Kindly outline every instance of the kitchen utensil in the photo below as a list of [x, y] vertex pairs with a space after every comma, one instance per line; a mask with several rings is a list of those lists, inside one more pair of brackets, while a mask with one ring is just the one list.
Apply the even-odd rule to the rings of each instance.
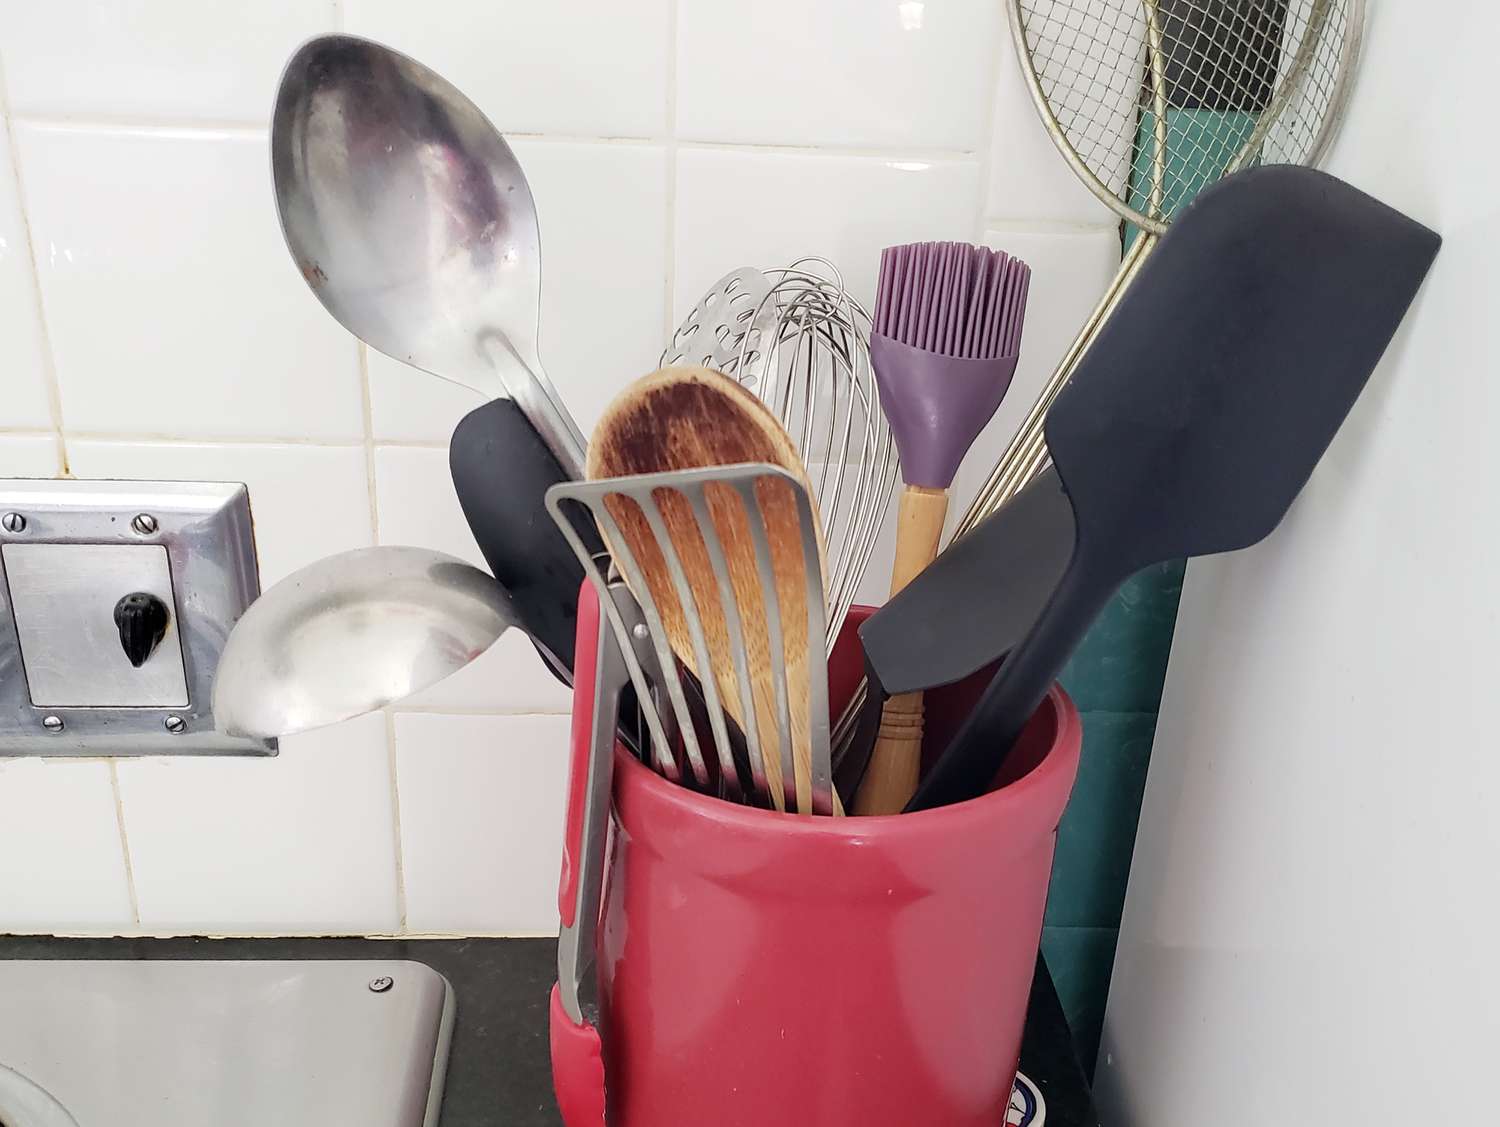
[[[730, 375], [765, 402], [789, 434], [807, 472], [814, 502], [823, 519], [824, 543], [828, 550], [829, 618], [828, 646], [831, 650], [870, 558], [894, 487], [897, 468], [894, 440], [882, 411], [869, 360], [869, 314], [848, 294], [838, 270], [824, 259], [808, 258], [766, 273], [744, 267], [725, 276], [697, 307], [724, 310], [712, 326], [695, 309], [675, 336], [662, 363], [697, 362], [706, 346], [710, 354], [704, 365]], [[752, 308], [737, 295], [756, 289], [752, 275], [762, 278], [760, 304]], [[737, 300], [721, 303], [715, 296], [733, 289]]]
[[910, 583], [860, 625], [862, 650], [888, 692], [902, 693], [954, 683], [1004, 656], [1022, 637], [1040, 613], [1066, 568], [1076, 540], [1073, 510], [1054, 467], [1050, 467], [1005, 506], [980, 523], [970, 534], [952, 544]]
[[[763, 272], [753, 267], [739, 267], [723, 276], [702, 296], [677, 329], [660, 359], [659, 367], [687, 365], [706, 367], [734, 377], [737, 371], [743, 345], [748, 334], [761, 338], [769, 331], [774, 307], [766, 302], [771, 284]], [[746, 358], [752, 362], [759, 358], [758, 350]]]
[[454, 557], [417, 547], [379, 546], [351, 550], [327, 557], [298, 570], [261, 594], [230, 632], [216, 670], [213, 699], [216, 726], [228, 735], [264, 738], [284, 736], [353, 718], [404, 698], [450, 675], [484, 652], [518, 617], [505, 590], [486, 573]]
[[271, 158], [277, 207], [288, 248], [313, 293], [345, 328], [378, 351], [490, 397], [510, 397], [521, 407], [570, 477], [581, 476], [584, 440], [542, 367], [537, 352], [540, 282], [539, 234], [534, 201], [523, 171], [503, 137], [475, 105], [446, 80], [411, 58], [371, 41], [342, 34], [314, 37], [297, 50], [283, 72], [272, 117]]
[[[595, 944], [602, 894], [620, 694], [629, 680], [624, 658], [607, 618], [599, 613], [598, 597], [592, 585], [582, 584], [578, 601], [578, 649], [582, 667], [577, 670], [572, 718], [572, 755], [559, 900], [558, 981], [551, 996], [550, 1033], [554, 1088], [567, 1127], [605, 1123], [605, 1076], [596, 999], [585, 999], [585, 987], [594, 984]], [[622, 584], [610, 584], [610, 594], [631, 598]]]
[[[450, 440], [449, 461], [453, 484], [470, 529], [493, 574], [510, 593], [512, 605], [544, 660], [565, 683], [571, 684], [576, 624], [577, 593], [584, 571], [545, 510], [545, 490], [568, 476], [515, 402], [499, 398], [476, 408], [460, 421]], [[592, 526], [580, 530], [592, 552], [604, 550]]]
[[1276, 526], [1313, 470], [1388, 344], [1435, 256], [1440, 240], [1432, 231], [1330, 176], [1293, 166], [1271, 166], [1242, 172], [1203, 192], [1174, 224], [1048, 414], [1047, 441], [1075, 514], [1078, 538], [1066, 569], [1039, 619], [1002, 665], [973, 713], [919, 788], [910, 808], [921, 809], [978, 795], [1101, 607], [1127, 577], [1154, 562], [1239, 549], [1260, 540]]
[[[639, 600], [646, 629], [656, 649], [686, 756], [698, 781], [707, 779], [707, 761], [678, 676], [674, 655], [701, 680], [721, 795], [735, 800], [742, 792], [773, 807], [809, 813], [842, 813], [832, 789], [828, 738], [826, 661], [817, 641], [826, 628], [815, 511], [803, 485], [790, 471], [764, 463], [709, 467], [556, 485], [547, 503], [561, 522], [566, 502], [582, 503], [599, 523], [616, 565]], [[741, 780], [730, 724], [743, 733], [749, 780]], [[589, 559], [584, 566], [597, 587], [604, 584], [597, 564]], [[606, 606], [619, 635], [629, 637], [629, 628]], [[608, 446], [598, 433], [591, 451]]]
[[[725, 708], [755, 747], [757, 731], [769, 737], [784, 714], [775, 695], [782, 683], [805, 688], [809, 646], [824, 641], [824, 630], [809, 638], [800, 631], [810, 612], [800, 607], [815, 577], [818, 618], [825, 628], [821, 565], [806, 571], [799, 523], [802, 495], [763, 480], [739, 500], [721, 484], [705, 483], [703, 495], [724, 550], [722, 570], [705, 546], [704, 531], [682, 496], [669, 494], [659, 503], [663, 522], [658, 528], [644, 510], [618, 502], [610, 505], [612, 521], [604, 527], [606, 541], [618, 563], [625, 545], [609, 531], [620, 526], [631, 550], [641, 560], [652, 603], [661, 609], [663, 629], [673, 651], [707, 687], [712, 667]], [[761, 402], [729, 378], [704, 368], [665, 368], [628, 386], [607, 408], [596, 429], [586, 468], [591, 479], [750, 463], [778, 465], [809, 495], [806, 474], [789, 438]], [[772, 795], [794, 799], [793, 808], [809, 811], [809, 712], [800, 699], [792, 702], [791, 750], [796, 780], [774, 756], [765, 766]], [[727, 618], [720, 614], [719, 581], [728, 579], [745, 627], [741, 642], [749, 647], [749, 695], [728, 675], [738, 654]], [[771, 571], [761, 569], [750, 527], [755, 521], [748, 502], [754, 500], [765, 528]], [[680, 558], [688, 586], [674, 588], [671, 558]], [[785, 629], [769, 626], [772, 603], [785, 608]], [[792, 679], [773, 677], [772, 657], [784, 658]], [[649, 594], [626, 567], [626, 580], [644, 604]], [[693, 630], [706, 625], [709, 650], [698, 650]], [[821, 561], [821, 544], [815, 527], [808, 546]], [[694, 621], [688, 589], [696, 596], [698, 621]]]
[[1074, 544], [1074, 514], [1054, 468], [1050, 467], [1007, 504], [945, 550], [907, 586], [861, 623], [859, 635], [873, 693], [863, 704], [864, 713], [842, 745], [835, 739], [833, 755], [834, 780], [842, 795], [858, 794], [869, 763], [885, 694], [924, 690], [956, 683], [1002, 658], [1033, 625], [1064, 572]]
[[1042, 429], [1048, 408], [1125, 294], [1178, 208], [1221, 176], [1256, 165], [1316, 163], [1337, 128], [1356, 64], [1364, 16], [1364, 0], [1243, 0], [1234, 4], [1184, 0], [1009, 0], [1009, 18], [1023, 74], [1047, 130], [1076, 175], [1114, 212], [1140, 229], [1114, 278], [954, 531], [963, 536], [982, 518], [1000, 507], [1043, 468], [1048, 457]]
[[[903, 478], [891, 588], [893, 596], [936, 557], [947, 511], [948, 491], [965, 453], [996, 410], [1009, 386], [1018, 358], [1030, 271], [1026, 264], [1001, 252], [959, 243], [921, 243], [885, 248], [881, 260], [870, 354], [883, 406], [900, 452]], [[922, 740], [922, 694], [900, 693], [886, 701], [869, 770], [858, 797], [856, 812], [869, 815], [899, 812], [914, 792], [920, 767]]]

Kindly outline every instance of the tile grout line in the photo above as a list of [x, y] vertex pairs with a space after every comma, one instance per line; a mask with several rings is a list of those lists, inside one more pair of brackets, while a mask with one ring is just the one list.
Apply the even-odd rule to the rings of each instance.
[[404, 867], [404, 848], [401, 819], [397, 764], [395, 716], [390, 708], [382, 709], [386, 736], [392, 810], [392, 820], [398, 919], [397, 933], [403, 935], [407, 932], [408, 911]]
[[986, 230], [991, 229], [988, 214], [991, 187], [995, 176], [995, 129], [1002, 71], [1001, 51], [1014, 50], [1014, 43], [1008, 20], [1003, 13], [998, 16], [1005, 28], [994, 45], [990, 57], [988, 86], [989, 98], [983, 117], [983, 131], [980, 141], [979, 155], [983, 172], [978, 224], [979, 228], [974, 234], [976, 243], [982, 240]]
[[128, 841], [123, 801], [118, 772], [118, 765], [116, 759], [107, 759], [117, 821], [117, 825], [127, 886], [128, 898], [134, 926], [141, 928], [141, 915], [131, 853]]
[[[675, 144], [688, 150], [862, 158], [884, 160], [972, 161], [981, 158], [981, 151], [912, 145], [846, 145], [827, 143], [793, 144], [778, 142], [675, 137], [675, 126], [666, 137], [651, 134], [633, 135], [581, 134], [501, 130], [508, 141], [520, 140], [539, 143], [640, 147]], [[188, 119], [178, 121], [34, 114], [16, 114], [18, 122], [45, 128], [80, 131], [125, 131], [168, 134], [219, 133], [263, 137], [269, 132], [264, 124], [240, 120]], [[675, 90], [668, 95], [675, 111]], [[675, 52], [668, 68], [675, 72]]]
[[664, 140], [666, 175], [664, 279], [664, 302], [662, 348], [667, 347], [673, 336], [676, 279], [675, 273], [678, 179], [677, 107], [679, 58], [679, 0], [668, 0], [668, 46], [666, 102], [666, 134]]
[[16, 139], [14, 124], [9, 108], [8, 89], [2, 62], [0, 65], [0, 114], [12, 167], [12, 175], [26, 243], [27, 259], [35, 301], [34, 314], [40, 336], [43, 372], [56, 451], [58, 472], [62, 477], [71, 476], [63, 423], [61, 394], [51, 336], [45, 312], [35, 242], [21, 167], [20, 151]]
[[302, 436], [259, 435], [251, 436], [187, 435], [166, 433], [89, 431], [76, 429], [69, 432], [71, 440], [115, 444], [159, 446], [165, 444], [212, 446], [253, 446], [280, 445], [351, 449], [363, 448], [365, 438], [321, 438]]
[[[384, 739], [386, 743], [388, 779], [391, 803], [391, 824], [396, 884], [396, 902], [398, 914], [398, 931], [405, 932], [407, 913], [396, 754], [394, 716], [389, 708], [382, 710]], [[372, 398], [367, 344], [356, 340], [359, 373], [370, 524], [374, 544], [380, 544], [380, 529]]]

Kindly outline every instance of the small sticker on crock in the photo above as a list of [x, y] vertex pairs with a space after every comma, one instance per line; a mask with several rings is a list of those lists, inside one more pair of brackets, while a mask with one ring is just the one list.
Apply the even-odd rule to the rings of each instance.
[[1044, 1101], [1037, 1086], [1023, 1075], [1018, 1073], [1015, 1082], [1006, 1121], [1007, 1127], [1044, 1127], [1046, 1115]]

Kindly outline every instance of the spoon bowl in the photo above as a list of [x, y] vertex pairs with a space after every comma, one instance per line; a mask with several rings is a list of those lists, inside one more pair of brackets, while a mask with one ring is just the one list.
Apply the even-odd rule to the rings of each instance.
[[452, 556], [416, 547], [378, 546], [338, 553], [300, 569], [262, 594], [248, 609], [231, 632], [220, 659], [214, 687], [214, 712], [218, 728], [227, 734], [265, 739], [294, 734], [359, 716], [402, 699], [445, 678], [483, 653], [516, 620], [506, 590], [486, 573]]
[[294, 54], [283, 72], [272, 117], [271, 154], [276, 203], [286, 243], [304, 279], [325, 307], [351, 334], [396, 359], [489, 397], [515, 399], [566, 469], [580, 476], [584, 441], [540, 365], [537, 348], [540, 289], [540, 241], [534, 199], [521, 166], [500, 132], [456, 87], [417, 61], [372, 41], [341, 34], [312, 38]]

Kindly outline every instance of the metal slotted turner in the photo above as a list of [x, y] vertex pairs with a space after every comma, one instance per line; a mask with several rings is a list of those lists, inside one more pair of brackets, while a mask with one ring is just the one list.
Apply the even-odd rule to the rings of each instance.
[[[806, 490], [792, 473], [771, 465], [753, 463], [556, 484], [547, 492], [548, 509], [577, 553], [622, 644], [650, 734], [657, 770], [677, 769], [676, 750], [665, 735], [664, 719], [676, 721], [685, 782], [729, 800], [806, 813], [842, 813], [832, 782], [829, 745], [827, 670], [824, 646], [827, 617], [815, 511]], [[661, 669], [661, 691], [653, 694], [639, 663], [630, 661], [630, 630], [607, 593], [606, 575], [569, 521], [568, 505], [585, 506], [612, 550], [614, 564], [641, 605], [642, 625]], [[696, 716], [690, 702], [700, 691], [703, 708]]]

